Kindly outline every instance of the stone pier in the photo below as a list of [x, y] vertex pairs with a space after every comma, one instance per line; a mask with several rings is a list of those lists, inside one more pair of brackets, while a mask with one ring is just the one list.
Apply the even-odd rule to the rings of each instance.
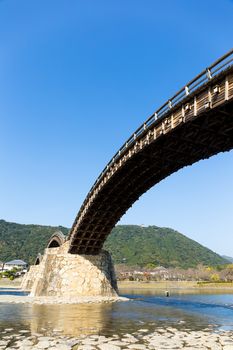
[[20, 287], [21, 287], [22, 290], [27, 291], [31, 291], [33, 284], [37, 275], [39, 271], [40, 265], [31, 265], [29, 270], [24, 276]]
[[22, 289], [30, 289], [31, 291], [30, 296], [50, 296], [63, 297], [96, 296], [117, 296], [117, 285], [114, 268], [110, 254], [103, 250], [99, 255], [77, 255], [68, 253], [69, 242], [67, 241], [59, 247], [53, 248], [47, 248], [40, 264], [35, 266], [32, 266], [22, 282]]

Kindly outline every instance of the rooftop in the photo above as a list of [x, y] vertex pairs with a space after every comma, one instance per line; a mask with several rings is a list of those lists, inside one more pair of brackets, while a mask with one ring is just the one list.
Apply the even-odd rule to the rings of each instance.
[[27, 263], [22, 260], [11, 260], [13, 261], [6, 262], [5, 265], [27, 265]]

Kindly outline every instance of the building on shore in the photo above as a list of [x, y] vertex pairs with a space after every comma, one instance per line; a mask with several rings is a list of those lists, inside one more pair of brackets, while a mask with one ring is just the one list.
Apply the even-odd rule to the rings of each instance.
[[20, 259], [16, 260], [13, 260], [5, 263], [3, 267], [3, 271], [9, 271], [13, 269], [17, 269], [21, 271], [22, 272], [27, 272], [28, 264], [22, 260], [18, 260]]

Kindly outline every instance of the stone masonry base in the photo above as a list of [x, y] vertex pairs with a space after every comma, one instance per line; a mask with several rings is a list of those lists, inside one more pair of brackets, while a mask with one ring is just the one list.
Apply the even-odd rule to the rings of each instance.
[[62, 246], [55, 248], [47, 248], [40, 264], [35, 266], [31, 266], [30, 270], [25, 276], [22, 282], [21, 288], [25, 290], [31, 290], [30, 296], [54, 296], [67, 297], [90, 296], [117, 296], [117, 285], [114, 268], [110, 254], [106, 250], [97, 255], [76, 255], [67, 253], [69, 242], [65, 242]]

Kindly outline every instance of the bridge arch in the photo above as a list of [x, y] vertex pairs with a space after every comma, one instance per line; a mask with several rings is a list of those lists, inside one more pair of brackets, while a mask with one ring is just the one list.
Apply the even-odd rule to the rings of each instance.
[[161, 107], [137, 129], [114, 156], [102, 172], [89, 192], [79, 211], [71, 229], [69, 236], [70, 243], [69, 252], [79, 254], [98, 254], [105, 240], [117, 222], [139, 197], [153, 186], [171, 174], [184, 167], [192, 164], [202, 159], [206, 159], [220, 152], [230, 151], [233, 147], [233, 49], [192, 80]]
[[48, 244], [47, 248], [56, 248], [61, 246], [66, 240], [66, 236], [60, 231], [56, 231], [51, 237]]
[[36, 258], [34, 265], [39, 265], [41, 262], [43, 257], [44, 256], [39, 253]]

